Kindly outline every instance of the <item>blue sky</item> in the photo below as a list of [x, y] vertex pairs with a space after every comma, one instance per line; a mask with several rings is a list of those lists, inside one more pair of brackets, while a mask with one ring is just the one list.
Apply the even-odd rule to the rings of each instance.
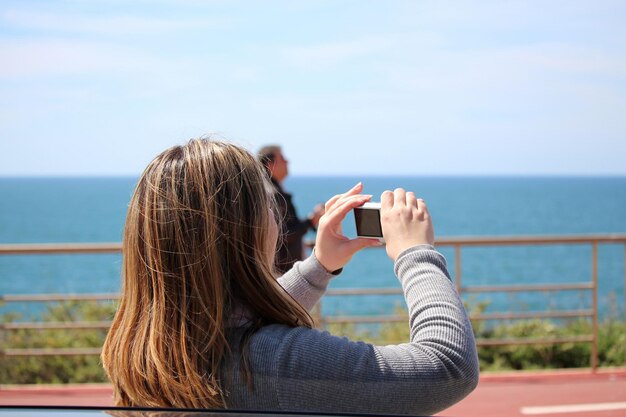
[[167, 1], [122, 0], [24, 1], [0, 2], [0, 175], [137, 175], [160, 150], [210, 132], [254, 150], [266, 143], [282, 143], [293, 175], [626, 175], [626, 2], [622, 1], [214, 1], [175, 0]]

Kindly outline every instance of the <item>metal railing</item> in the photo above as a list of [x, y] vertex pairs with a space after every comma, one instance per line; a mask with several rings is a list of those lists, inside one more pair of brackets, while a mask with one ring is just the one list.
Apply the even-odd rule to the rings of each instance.
[[[586, 291], [591, 293], [591, 309], [556, 311], [512, 312], [471, 314], [471, 320], [515, 320], [541, 318], [590, 318], [592, 322], [592, 334], [579, 336], [548, 338], [477, 339], [477, 346], [490, 346], [573, 343], [592, 343], [590, 363], [591, 369], [595, 371], [598, 366], [598, 246], [602, 244], [620, 244], [624, 246], [624, 304], [626, 313], [626, 234], [605, 234], [597, 235], [553, 236], [475, 237], [440, 238], [436, 243], [438, 247], [452, 247], [454, 251], [454, 281], [460, 294], [500, 292], [507, 293], [532, 292]], [[582, 244], [591, 246], [591, 276], [588, 282], [485, 286], [464, 286], [462, 279], [462, 247], [501, 246], [576, 245]], [[68, 244], [0, 244], [0, 255], [67, 254], [92, 253], [120, 253], [121, 243], [70, 243]], [[47, 302], [70, 301], [97, 301], [114, 300], [118, 298], [118, 294], [45, 294], [25, 295], [5, 294], [0, 296], [0, 302]], [[96, 322], [28, 322], [2, 323], [0, 329], [4, 332], [22, 329], [40, 330], [45, 329], [59, 330], [76, 329], [106, 329], [111, 325], [107, 320]], [[313, 310], [313, 315], [319, 325], [323, 327], [335, 323], [382, 323], [405, 322], [407, 316], [401, 314], [366, 316], [325, 316], [321, 315], [323, 300]], [[25, 349], [13, 349], [5, 347], [0, 349], [0, 354], [5, 356], [96, 355], [100, 353], [100, 348]], [[400, 295], [402, 291], [398, 288], [381, 289], [329, 289], [325, 297], [380, 295]], [[626, 316], [624, 322], [626, 327]]]

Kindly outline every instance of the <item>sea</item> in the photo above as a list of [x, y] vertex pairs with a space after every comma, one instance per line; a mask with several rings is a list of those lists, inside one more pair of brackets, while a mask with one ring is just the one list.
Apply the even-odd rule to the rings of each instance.
[[[426, 201], [433, 218], [437, 237], [574, 235], [626, 233], [626, 177], [300, 177], [288, 177], [284, 187], [292, 193], [300, 216], [305, 217], [313, 206], [347, 190], [360, 181], [364, 183], [364, 191], [378, 201], [383, 191], [400, 187], [413, 191]], [[82, 178], [54, 178], [0, 178], [0, 243], [120, 242], [128, 203], [137, 179], [132, 177]], [[475, 247], [462, 249], [463, 286], [587, 282], [592, 279], [591, 245], [565, 245]], [[116, 293], [120, 287], [121, 256], [117, 254], [75, 255], [0, 255], [0, 295], [55, 293]], [[577, 291], [463, 294], [469, 308], [481, 304], [490, 312], [564, 310], [591, 308], [590, 291]], [[599, 248], [599, 310], [602, 318], [624, 317], [625, 247], [620, 244], [602, 244]], [[355, 255], [342, 274], [331, 282], [330, 288], [400, 288], [384, 248], [365, 250]], [[401, 296], [328, 296], [322, 300], [322, 314], [329, 315], [391, 314], [403, 307]], [[24, 320], [35, 319], [42, 310], [31, 303], [0, 303], [0, 313], [17, 312]], [[344, 235], [355, 237], [354, 219], [350, 213], [343, 223]], [[452, 274], [455, 270], [453, 249], [441, 246]], [[306, 238], [315, 239], [312, 231]]]

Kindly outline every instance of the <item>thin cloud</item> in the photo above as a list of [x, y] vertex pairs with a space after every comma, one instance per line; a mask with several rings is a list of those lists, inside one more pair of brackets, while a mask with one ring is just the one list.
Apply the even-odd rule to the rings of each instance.
[[386, 74], [391, 85], [402, 89], [409, 88], [422, 91], [427, 90], [473, 91], [485, 88], [494, 91], [496, 87], [508, 89], [514, 86], [532, 86], [539, 87], [545, 83], [549, 83], [581, 74], [593, 76], [585, 82], [591, 82], [626, 75], [626, 57], [602, 49], [564, 43], [551, 42], [512, 46], [477, 48], [458, 50], [423, 50], [411, 60], [401, 59], [379, 64], [380, 72]]
[[318, 69], [331, 67], [349, 62], [355, 59], [374, 55], [386, 50], [393, 45], [392, 39], [385, 37], [368, 37], [357, 40], [338, 42], [308, 46], [289, 47], [284, 49], [282, 54], [286, 62], [295, 67]]
[[567, 73], [582, 73], [593, 74], [601, 76], [626, 75], [626, 58], [622, 56], [618, 56], [599, 49], [562, 43], [549, 43], [527, 48], [519, 52], [521, 57], [527, 62], [533, 63], [537, 65], [539, 70], [545, 69]]
[[37, 13], [15, 10], [3, 12], [2, 19], [5, 24], [16, 28], [64, 33], [121, 36], [132, 34], [150, 35], [202, 29], [222, 29], [232, 24], [232, 20], [225, 18], [187, 18], [183, 19], [150, 17], [125, 15], [107, 16], [90, 16], [71, 14]]
[[141, 54], [131, 49], [105, 43], [95, 42], [64, 40], [0, 40], [0, 54], [3, 58], [3, 64], [0, 68], [0, 77], [24, 77], [56, 75], [75, 75], [98, 72], [102, 73], [114, 71], [131, 72], [140, 72], [147, 71], [151, 68], [161, 68], [172, 64]]

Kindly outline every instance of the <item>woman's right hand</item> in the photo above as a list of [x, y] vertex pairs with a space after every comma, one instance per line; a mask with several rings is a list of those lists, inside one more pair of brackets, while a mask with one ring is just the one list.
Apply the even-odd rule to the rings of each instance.
[[407, 192], [403, 189], [399, 188], [394, 191], [384, 191], [381, 197], [381, 222], [383, 234], [386, 244], [386, 250], [389, 257], [395, 262], [398, 256], [405, 250], [411, 247], [422, 244], [434, 245], [434, 229], [425, 201], [417, 198], [413, 192]]
[[355, 187], [344, 193], [333, 197], [326, 203], [324, 215], [320, 219], [316, 237], [315, 254], [319, 262], [330, 272], [340, 269], [350, 260], [355, 253], [364, 248], [370, 246], [379, 246], [380, 244], [377, 240], [365, 238], [350, 239], [343, 234], [341, 224], [347, 213], [356, 207], [362, 206], [363, 204], [371, 199], [371, 195], [360, 195], [364, 185], [358, 183]]

